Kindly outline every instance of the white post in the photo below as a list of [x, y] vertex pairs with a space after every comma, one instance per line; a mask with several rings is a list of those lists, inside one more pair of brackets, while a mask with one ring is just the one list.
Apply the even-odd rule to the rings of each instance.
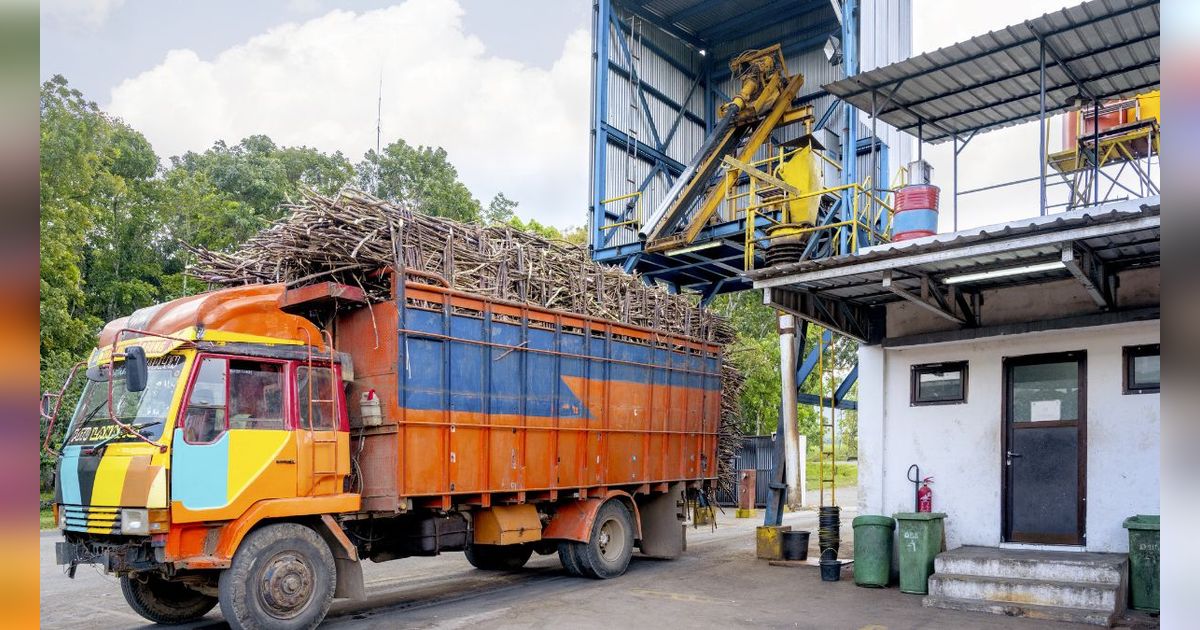
[[780, 347], [781, 387], [783, 433], [785, 452], [785, 482], [787, 486], [787, 505], [793, 508], [799, 507], [803, 499], [803, 478], [801, 474], [801, 459], [799, 452], [797, 417], [797, 397], [795, 340], [795, 316], [788, 314], [780, 314], [778, 324]]
[[800, 507], [805, 508], [809, 507], [809, 503], [807, 499], [807, 435], [798, 435], [799, 473], [799, 491]]

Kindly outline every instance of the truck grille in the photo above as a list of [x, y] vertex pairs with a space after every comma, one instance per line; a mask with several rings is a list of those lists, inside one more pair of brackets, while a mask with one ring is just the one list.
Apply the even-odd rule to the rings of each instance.
[[65, 511], [65, 529], [70, 531], [105, 534], [119, 534], [121, 526], [120, 518], [120, 509], [115, 507], [101, 507], [70, 505], [63, 505], [59, 508]]

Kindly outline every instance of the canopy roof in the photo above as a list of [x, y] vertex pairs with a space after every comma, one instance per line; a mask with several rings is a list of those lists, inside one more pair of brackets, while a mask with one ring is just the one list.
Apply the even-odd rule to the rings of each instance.
[[1093, 0], [825, 85], [825, 90], [868, 113], [876, 108], [878, 120], [934, 143], [1037, 119], [1040, 113], [1039, 80], [1043, 44], [1045, 53], [1046, 114], [1074, 108], [1077, 99], [1091, 100], [1127, 97], [1156, 88], [1160, 83], [1159, 56], [1160, 13], [1159, 0]]

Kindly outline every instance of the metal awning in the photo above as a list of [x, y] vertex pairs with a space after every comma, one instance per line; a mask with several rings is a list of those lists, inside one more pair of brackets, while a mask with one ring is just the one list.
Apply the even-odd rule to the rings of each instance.
[[1039, 85], [1042, 45], [1045, 49], [1047, 115], [1075, 107], [1076, 99], [1101, 100], [1130, 96], [1156, 88], [1160, 83], [1159, 56], [1160, 11], [1159, 0], [1093, 0], [823, 86], [826, 91], [869, 113], [875, 108], [879, 120], [933, 143], [1038, 119], [1041, 110]]
[[[908, 300], [965, 326], [974, 326], [970, 297], [988, 289], [1042, 283], [1076, 277], [1099, 307], [1107, 309], [1116, 305], [1107, 279], [1124, 270], [1160, 265], [1160, 198], [1154, 197], [1118, 202], [1080, 210], [866, 248], [855, 254], [774, 266], [745, 274], [757, 289], [771, 289], [777, 303], [828, 328], [860, 340], [871, 339], [871, 310], [893, 301]], [[946, 279], [967, 274], [985, 274], [1000, 271], [1022, 270], [949, 285]]]

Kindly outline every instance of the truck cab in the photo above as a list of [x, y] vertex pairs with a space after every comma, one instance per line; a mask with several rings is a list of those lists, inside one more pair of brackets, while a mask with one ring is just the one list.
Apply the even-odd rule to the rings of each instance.
[[[282, 285], [226, 289], [150, 307], [108, 324], [82, 372], [87, 378], [65, 434], [56, 477], [55, 510], [65, 540], [57, 544], [57, 559], [72, 576], [78, 563], [94, 563], [121, 578], [123, 592], [133, 609], [154, 622], [172, 623], [198, 618], [214, 607], [223, 588], [250, 594], [239, 610], [223, 610], [234, 625], [253, 626], [256, 615], [299, 621], [324, 610], [335, 589], [334, 552], [356, 565], [356, 550], [328, 515], [358, 510], [359, 496], [344, 489], [350, 470], [348, 421], [342, 380], [350, 374], [349, 360], [331, 351], [328, 340], [308, 319], [279, 310]], [[288, 552], [232, 580], [236, 551], [266, 529], [277, 539], [288, 534], [311, 538], [312, 557]], [[304, 529], [276, 529], [306, 521]]]

